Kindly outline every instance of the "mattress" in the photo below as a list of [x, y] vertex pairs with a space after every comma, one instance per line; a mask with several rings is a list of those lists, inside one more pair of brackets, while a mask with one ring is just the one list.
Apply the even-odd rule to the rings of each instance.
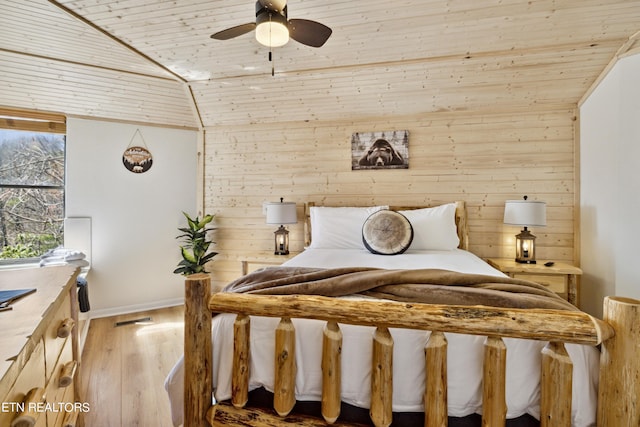
[[[375, 255], [363, 249], [308, 249], [284, 264], [289, 266], [326, 268], [355, 266], [401, 269], [436, 268], [468, 273], [502, 276], [504, 275], [470, 252], [458, 249], [450, 251], [408, 251], [403, 254], [391, 256]], [[451, 417], [462, 417], [482, 411], [482, 363], [485, 337], [446, 333], [449, 346], [447, 357], [448, 375], [448, 410]], [[507, 352], [506, 392], [508, 412], [506, 418], [515, 418], [525, 414], [539, 418], [541, 352], [546, 342], [504, 338]], [[389, 329], [394, 341], [393, 364], [393, 411], [398, 412], [416, 412], [424, 410], [422, 392], [425, 380], [424, 347], [429, 337], [429, 332], [398, 329]], [[343, 335], [342, 358], [342, 400], [356, 407], [368, 408], [370, 399], [370, 363], [362, 363], [371, 359], [373, 327], [340, 325]], [[324, 322], [305, 319], [292, 319], [296, 332], [296, 361], [298, 368], [296, 380], [296, 400], [321, 400], [321, 351]], [[578, 345], [566, 345], [574, 365], [573, 385], [572, 426], [585, 427], [595, 425], [599, 352], [593, 347]], [[274, 343], [275, 329], [280, 319], [251, 317], [251, 363], [250, 390], [262, 387], [273, 392]], [[233, 323], [236, 315], [225, 314], [214, 317], [212, 332], [214, 346], [213, 363], [214, 397], [219, 401], [230, 399], [233, 349]], [[174, 425], [180, 425], [182, 420], [183, 385], [184, 377], [182, 358], [176, 364], [165, 381], [165, 387], [169, 395]]]

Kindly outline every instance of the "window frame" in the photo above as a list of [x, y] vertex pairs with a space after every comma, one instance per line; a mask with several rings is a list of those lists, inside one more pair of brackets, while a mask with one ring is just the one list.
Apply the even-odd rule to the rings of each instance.
[[[62, 185], [50, 185], [45, 184], [41, 185], [19, 184], [0, 184], [0, 188], [19, 189], [33, 189], [62, 190], [63, 194], [63, 221], [66, 214], [66, 196], [64, 193], [66, 189], [66, 116], [58, 113], [26, 110], [0, 107], [0, 129], [46, 133], [65, 134], [64, 160], [65, 164], [64, 168], [65, 174]], [[32, 257], [28, 258], [20, 258], [0, 259], [0, 268], [4, 266], [13, 266], [25, 264], [31, 264], [39, 262], [40, 257]]]

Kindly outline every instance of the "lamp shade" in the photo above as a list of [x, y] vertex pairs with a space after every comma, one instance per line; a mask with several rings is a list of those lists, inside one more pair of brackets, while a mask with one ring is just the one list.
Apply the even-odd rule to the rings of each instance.
[[280, 202], [266, 203], [266, 224], [275, 224], [279, 225], [286, 224], [293, 224], [297, 223], [297, 217], [296, 204], [293, 202]]
[[278, 13], [273, 13], [266, 10], [258, 13], [256, 20], [257, 25], [255, 29], [255, 36], [257, 41], [263, 45], [269, 47], [277, 47], [282, 46], [288, 42], [290, 36], [286, 17]]
[[504, 217], [504, 224], [524, 226], [526, 227], [533, 226], [546, 226], [546, 203], [540, 201], [518, 200], [508, 200], [505, 202]]

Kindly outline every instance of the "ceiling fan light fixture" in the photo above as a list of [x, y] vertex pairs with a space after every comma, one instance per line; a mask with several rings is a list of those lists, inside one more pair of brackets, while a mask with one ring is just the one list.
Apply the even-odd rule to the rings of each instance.
[[264, 9], [262, 12], [257, 15], [255, 32], [256, 40], [263, 45], [269, 47], [279, 47], [285, 45], [289, 40], [289, 31], [286, 17], [278, 13]]
[[290, 38], [304, 45], [316, 48], [323, 46], [332, 33], [332, 29], [318, 22], [306, 19], [296, 19], [288, 20], [287, 5], [287, 0], [257, 0], [255, 6], [256, 22], [250, 22], [225, 29], [212, 34], [211, 38], [217, 40], [228, 40], [238, 37], [255, 30], [255, 35], [258, 42], [269, 48], [278, 47], [287, 43]]

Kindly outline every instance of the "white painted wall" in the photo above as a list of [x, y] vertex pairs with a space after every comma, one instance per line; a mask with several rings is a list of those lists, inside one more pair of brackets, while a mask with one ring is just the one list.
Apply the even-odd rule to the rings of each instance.
[[[135, 311], [181, 303], [183, 296], [183, 277], [172, 273], [180, 259], [176, 237], [178, 227], [185, 225], [182, 210], [196, 215], [197, 153], [198, 131], [134, 125], [73, 118], [69, 118], [67, 126], [66, 216], [71, 217], [91, 217], [92, 229], [92, 266], [88, 278], [92, 317]], [[123, 167], [122, 156], [136, 130], [140, 130], [146, 144], [153, 157], [153, 165], [146, 173], [135, 174]]]
[[603, 297], [609, 295], [625, 296], [640, 299], [640, 270], [637, 266], [640, 237], [639, 215], [640, 203], [640, 54], [620, 60], [582, 106], [580, 110], [580, 164], [581, 266], [583, 270], [581, 308], [596, 315], [601, 315]]

